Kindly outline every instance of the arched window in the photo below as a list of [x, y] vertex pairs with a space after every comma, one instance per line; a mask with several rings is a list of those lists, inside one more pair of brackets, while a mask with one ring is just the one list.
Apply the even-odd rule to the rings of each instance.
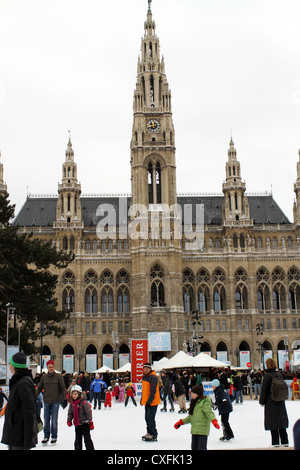
[[151, 287], [151, 302], [152, 306], [164, 306], [165, 304], [164, 286], [162, 281], [161, 281], [157, 279], [152, 282]]
[[161, 169], [160, 164], [161, 163], [157, 162], [156, 167], [156, 192], [157, 202], [159, 205], [162, 201], [162, 196], [161, 179]]
[[98, 299], [97, 292], [95, 288], [88, 287], [85, 292], [85, 313], [97, 313], [98, 309]]
[[101, 292], [101, 312], [104, 313], [113, 313], [114, 309], [113, 294], [113, 292], [111, 288], [107, 286], [104, 286]]
[[206, 313], [208, 309], [208, 299], [204, 289], [200, 287], [200, 288], [198, 292], [197, 305], [197, 310], [201, 312], [202, 313]]
[[151, 161], [148, 166], [148, 200], [149, 204], [153, 204], [153, 195], [154, 191], [153, 184], [153, 169]]
[[129, 294], [128, 289], [124, 287], [120, 287], [118, 291], [117, 298], [117, 309], [118, 313], [129, 313], [130, 309], [129, 298]]
[[194, 296], [193, 287], [189, 285], [185, 285], [183, 288], [183, 300], [184, 312], [187, 313], [192, 312], [194, 309]]
[[68, 286], [63, 290], [62, 297], [62, 303], [63, 309], [69, 310], [70, 312], [74, 312], [75, 310], [75, 296], [73, 288], [72, 288]]
[[217, 290], [213, 295], [213, 307], [214, 311], [221, 311], [222, 309], [222, 299], [220, 294]]
[[164, 306], [165, 304], [165, 294], [163, 281], [164, 279], [164, 270], [160, 264], [155, 264], [152, 268], [150, 272], [151, 286], [151, 305], [156, 306]]

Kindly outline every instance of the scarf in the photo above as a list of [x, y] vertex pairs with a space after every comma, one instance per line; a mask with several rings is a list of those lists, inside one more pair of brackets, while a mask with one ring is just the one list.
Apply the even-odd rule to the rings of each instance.
[[72, 403], [73, 413], [73, 422], [75, 427], [79, 425], [80, 424], [79, 419], [79, 407], [81, 402], [81, 398], [77, 398], [79, 399], [73, 401]]

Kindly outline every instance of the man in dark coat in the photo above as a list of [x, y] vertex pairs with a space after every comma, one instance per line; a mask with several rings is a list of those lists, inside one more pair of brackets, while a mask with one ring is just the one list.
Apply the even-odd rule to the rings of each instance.
[[261, 393], [259, 403], [265, 407], [264, 414], [265, 418], [264, 422], [265, 430], [270, 430], [271, 434], [271, 443], [273, 447], [279, 447], [281, 441], [282, 446], [288, 447], [288, 436], [286, 430], [289, 424], [287, 413], [284, 401], [276, 402], [271, 398], [271, 386], [273, 378], [276, 376], [276, 365], [273, 359], [269, 358], [266, 362], [267, 370], [262, 382]]
[[34, 383], [30, 372], [27, 367], [27, 356], [20, 352], [13, 355], [10, 359], [10, 369], [13, 374], [9, 383], [9, 397], [5, 412], [5, 419], [2, 438], [1, 442], [9, 446], [9, 450], [29, 450], [37, 445], [37, 403]]

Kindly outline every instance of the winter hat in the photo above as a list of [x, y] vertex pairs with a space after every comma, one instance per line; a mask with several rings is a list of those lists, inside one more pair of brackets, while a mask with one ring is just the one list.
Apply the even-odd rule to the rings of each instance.
[[152, 369], [152, 365], [149, 363], [144, 363], [143, 367], [147, 367], [151, 369]]
[[47, 362], [47, 366], [50, 364], [54, 365], [54, 361], [51, 359]]
[[203, 388], [202, 384], [198, 384], [198, 385], [193, 386], [191, 390], [191, 392], [192, 392], [200, 396], [204, 395], [203, 394]]
[[78, 385], [74, 385], [71, 390], [71, 393], [75, 391], [80, 392], [78, 393], [82, 393], [82, 388]]
[[220, 385], [220, 381], [218, 379], [214, 379], [213, 381], [212, 379], [211, 385], [215, 387], [219, 387]]
[[27, 368], [27, 357], [24, 353], [20, 352], [19, 352], [15, 354], [10, 358], [10, 363], [14, 368], [21, 369]]

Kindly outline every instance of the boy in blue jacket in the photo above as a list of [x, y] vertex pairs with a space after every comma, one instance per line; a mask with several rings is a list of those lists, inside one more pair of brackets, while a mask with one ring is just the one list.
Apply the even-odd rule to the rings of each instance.
[[93, 392], [94, 404], [94, 409], [96, 409], [97, 403], [98, 401], [98, 409], [101, 409], [101, 394], [102, 388], [106, 389], [107, 387], [106, 383], [102, 380], [98, 374], [97, 374], [92, 382], [90, 387]]

